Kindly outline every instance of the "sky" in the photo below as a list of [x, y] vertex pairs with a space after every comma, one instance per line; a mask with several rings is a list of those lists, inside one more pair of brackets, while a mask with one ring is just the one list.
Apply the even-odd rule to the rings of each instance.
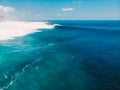
[[0, 15], [4, 15], [7, 19], [20, 20], [120, 20], [120, 0], [0, 0]]

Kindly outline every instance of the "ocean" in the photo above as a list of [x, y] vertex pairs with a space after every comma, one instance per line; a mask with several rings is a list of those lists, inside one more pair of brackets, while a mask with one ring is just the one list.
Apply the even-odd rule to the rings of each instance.
[[[49, 28], [45, 28], [39, 29], [37, 26], [38, 31], [22, 35], [17, 32], [12, 33], [13, 37], [11, 38], [8, 34], [10, 33], [5, 32], [4, 38], [0, 38], [0, 90], [120, 90], [120, 21], [111, 20], [105, 21], [104, 20], [98, 21], [93, 21], [67, 20], [56, 21], [44, 21], [48, 24], [55, 27]], [[9, 32], [12, 32], [12, 29], [9, 28]], [[7, 34], [9, 37], [5, 38]], [[22, 32], [22, 26], [20, 32]], [[25, 29], [28, 31], [30, 30]], [[30, 25], [33, 26], [33, 24]], [[3, 32], [5, 31], [0, 31]]]

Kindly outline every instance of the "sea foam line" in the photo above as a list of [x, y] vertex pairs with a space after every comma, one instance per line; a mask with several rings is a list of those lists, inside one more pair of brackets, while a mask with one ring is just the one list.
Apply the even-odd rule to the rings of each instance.
[[52, 29], [57, 25], [53, 24], [55, 25], [50, 25], [45, 22], [24, 22], [20, 21], [22, 22], [18, 21], [7, 21], [5, 22], [0, 22], [0, 40], [4, 40], [13, 39], [16, 37], [19, 37], [27, 35], [32, 33], [39, 32], [41, 31], [37, 29]]

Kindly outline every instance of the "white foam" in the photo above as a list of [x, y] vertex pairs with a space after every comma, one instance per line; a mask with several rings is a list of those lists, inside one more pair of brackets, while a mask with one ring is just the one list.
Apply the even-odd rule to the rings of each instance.
[[50, 25], [44, 22], [27, 22], [13, 21], [7, 21], [5, 22], [0, 22], [0, 40], [5, 40], [12, 39], [16, 37], [19, 37], [27, 35], [35, 32], [38, 32], [41, 31], [36, 29], [50, 29], [55, 28], [53, 27], [57, 25]]

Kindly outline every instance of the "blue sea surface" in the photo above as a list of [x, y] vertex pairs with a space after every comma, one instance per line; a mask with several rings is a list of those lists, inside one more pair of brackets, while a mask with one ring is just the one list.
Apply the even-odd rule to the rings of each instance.
[[60, 24], [51, 30], [47, 29], [42, 29], [42, 32], [37, 32], [23, 37], [19, 37], [11, 40], [0, 41], [0, 90], [120, 90], [120, 21], [111, 21], [88, 21], [63, 20], [59, 21], [47, 21], [51, 24]]

